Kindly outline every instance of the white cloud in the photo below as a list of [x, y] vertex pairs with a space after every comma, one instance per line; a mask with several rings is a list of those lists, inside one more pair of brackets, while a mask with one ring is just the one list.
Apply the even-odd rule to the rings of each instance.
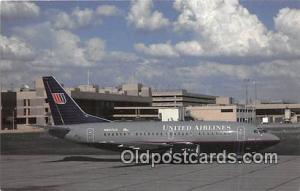
[[116, 6], [110, 5], [101, 5], [97, 7], [96, 12], [98, 15], [103, 16], [115, 16], [120, 14], [121, 12]]
[[64, 60], [68, 63], [82, 66], [86, 65], [90, 65], [90, 63], [86, 61], [85, 57], [84, 56], [84, 50], [80, 45], [80, 38], [72, 33], [68, 31], [62, 30], [56, 31], [55, 39], [57, 48], [57, 49], [53, 51], [62, 61]]
[[46, 22], [47, 23], [43, 23], [35, 25], [31, 25], [24, 27], [15, 29], [14, 34], [19, 37], [24, 41], [31, 46], [35, 48], [36, 53], [36, 57], [32, 63], [37, 66], [50, 66], [48, 67], [65, 65], [86, 66], [91, 64], [85, 59], [84, 48], [82, 47], [82, 43], [79, 37], [71, 32], [66, 30], [52, 28], [54, 27], [51, 24]]
[[276, 31], [277, 29], [276, 33], [272, 33], [270, 34], [271, 42], [271, 49], [272, 47], [274, 53], [283, 53], [297, 55], [299, 56], [300, 54], [300, 10], [296, 9], [284, 8], [279, 11], [278, 15], [274, 18], [274, 23]]
[[[278, 14], [274, 19], [275, 27], [276, 31], [268, 31], [259, 19], [245, 8], [236, 0], [225, 1], [221, 0], [212, 1], [206, 0], [201, 1], [193, 0], [188, 1], [180, 0], [174, 1], [174, 8], [180, 13], [177, 19], [173, 24], [175, 31], [187, 32], [191, 32], [193, 36], [192, 40], [180, 41], [173, 44], [167, 43], [165, 46], [173, 52], [173, 56], [181, 55], [186, 56], [207, 56], [205, 57], [222, 56], [234, 57], [251, 56], [286, 58], [291, 56], [295, 57], [300, 57], [300, 10], [287, 8], [281, 9]], [[155, 56], [151, 47], [163, 47], [164, 43], [157, 43], [139, 47], [144, 53]], [[164, 50], [160, 54], [164, 54]]]
[[0, 72], [7, 71], [13, 70], [12, 69], [12, 61], [10, 60], [1, 60], [0, 65]]
[[87, 59], [88, 59], [94, 62], [98, 61], [103, 59], [106, 53], [105, 52], [106, 44], [105, 46], [105, 41], [99, 38], [91, 38], [93, 39], [89, 39], [86, 43], [86, 47], [85, 52], [86, 50]]
[[32, 59], [34, 54], [32, 48], [26, 43], [17, 37], [13, 36], [9, 38], [5, 36], [0, 35], [0, 49], [1, 59], [4, 60], [28, 60]]
[[19, 19], [30, 18], [39, 16], [40, 12], [40, 10], [38, 6], [35, 3], [31, 2], [15, 2], [1, 1], [0, 4], [1, 5], [0, 8], [1, 18], [6, 19]]
[[106, 49], [106, 45], [105, 41], [99, 38], [92, 38], [85, 42], [85, 55], [87, 59], [88, 60], [94, 63], [97, 62], [103, 61], [106, 62], [134, 62], [138, 60], [138, 59], [135, 54], [126, 52], [118, 51], [107, 51]]
[[297, 60], [288, 60], [290, 61], [282, 60], [276, 60], [269, 62], [259, 64], [259, 66], [255, 68], [251, 69], [253, 70], [258, 74], [261, 76], [266, 77], [280, 78], [283, 77], [291, 79], [299, 82], [300, 78], [300, 60], [296, 59]]
[[169, 43], [155, 44], [149, 45], [148, 47], [141, 43], [139, 43], [134, 45], [135, 50], [142, 53], [146, 55], [148, 55], [156, 57], [177, 57], [178, 55], [171, 45]]
[[66, 12], [59, 12], [58, 14], [54, 16], [53, 21], [54, 19], [54, 24], [53, 22], [54, 27], [58, 28], [59, 29], [72, 29], [76, 27], [75, 21], [72, 19], [71, 18]]
[[100, 38], [92, 38], [85, 41], [81, 41], [80, 37], [71, 32], [67, 30], [58, 29], [54, 28], [51, 24], [46, 22], [46, 23], [39, 24], [15, 29], [14, 33], [22, 39], [28, 44], [35, 48], [37, 52], [36, 57], [32, 64], [39, 67], [42, 66], [50, 66], [48, 67], [57, 66], [55, 67], [64, 66], [95, 66], [101, 62], [105, 63], [112, 62], [122, 62], [126, 63], [131, 62], [135, 62], [139, 59], [135, 54], [121, 51], [110, 51], [106, 50], [106, 44], [104, 40]]
[[130, 63], [137, 62], [140, 58], [133, 53], [120, 51], [109, 51], [111, 52], [107, 52], [106, 59], [108, 61], [118, 62], [125, 63]]
[[52, 41], [52, 47], [47, 48], [42, 50], [38, 57], [37, 58], [33, 63], [35, 65], [45, 65], [49, 67], [54, 66], [61, 66], [65, 65], [76, 66], [88, 66], [92, 64], [85, 58], [84, 50], [85, 49], [80, 46], [80, 38], [72, 33], [68, 31], [64, 30], [56, 30], [50, 29], [53, 34], [52, 35], [53, 38], [48, 40]]
[[196, 41], [182, 41], [178, 43], [174, 45], [173, 46], [170, 42], [164, 43], [153, 44], [146, 46], [146, 45], [142, 43], [138, 43], [134, 45], [135, 50], [144, 54], [147, 55], [155, 57], [169, 57], [167, 58], [175, 57], [179, 57], [179, 55], [196, 56], [204, 55], [203, 54], [203, 50], [201, 45]]
[[[179, 12], [179, 16], [173, 25], [160, 12], [153, 10], [153, 3], [149, 1], [133, 2], [127, 18], [129, 23], [142, 30], [155, 30], [172, 25], [176, 31], [184, 32], [188, 31], [188, 35], [176, 36], [183, 40], [177, 42], [171, 41], [154, 44], [134, 43], [135, 50], [145, 57], [132, 53], [108, 49], [110, 44], [98, 36], [85, 40], [69, 30], [92, 25], [100, 21], [103, 16], [115, 16], [114, 6], [102, 6], [88, 9], [82, 8], [71, 9], [71, 12], [58, 12], [55, 16], [56, 20], [38, 24], [22, 25], [13, 29], [10, 37], [1, 37], [0, 47], [2, 60], [0, 67], [7, 77], [7, 84], [15, 80], [28, 81], [41, 74], [54, 74], [58, 76], [72, 76], [71, 80], [85, 78], [76, 74], [88, 67], [92, 69], [98, 83], [122, 83], [131, 78], [158, 88], [189, 88], [201, 93], [224, 94], [237, 96], [242, 79], [248, 78], [260, 80], [269, 86], [263, 87], [266, 95], [275, 95], [279, 97], [282, 88], [289, 87], [291, 83], [296, 85], [290, 88], [294, 93], [282, 95], [284, 97], [299, 97], [300, 84], [299, 35], [299, 10], [290, 8], [282, 9], [274, 19], [275, 31], [268, 31], [255, 15], [251, 14], [236, 1], [175, 1], [174, 6]], [[185, 58], [199, 55], [200, 59]], [[163, 58], [173, 58], [169, 63]], [[177, 78], [169, 78], [171, 73]], [[273, 91], [268, 92], [270, 87], [274, 87]], [[183, 60], [179, 56], [186, 56]], [[234, 64], [227, 64], [233, 60]]]
[[142, 80], [149, 79], [147, 80], [153, 81], [153, 79], [158, 78], [159, 78], [165, 74], [165, 72], [163, 68], [159, 67], [159, 64], [157, 60], [151, 59], [146, 59], [141, 62], [140, 62], [138, 67], [136, 68], [137, 72], [136, 73], [135, 78]]
[[278, 14], [274, 19], [275, 27], [277, 31], [292, 37], [298, 40], [300, 39], [299, 33], [300, 31], [300, 10], [296, 9], [284, 8], [285, 9], [281, 9]]
[[242, 79], [249, 78], [252, 73], [251, 72], [251, 67], [249, 67], [245, 65], [235, 65], [223, 64], [215, 62], [200, 62], [198, 65], [194, 66], [186, 67], [188, 66], [180, 67], [176, 69], [177, 73], [181, 73], [184, 75], [189, 76], [192, 78], [203, 78], [215, 76], [229, 77], [233, 78]]
[[83, 9], [76, 7], [72, 12], [70, 15], [68, 13], [61, 11], [56, 14], [53, 19], [53, 24], [55, 28], [60, 29], [73, 29], [82, 27], [86, 26], [91, 25], [94, 18], [94, 15], [93, 10], [87, 8]]
[[90, 24], [93, 18], [93, 11], [87, 8], [83, 9], [80, 9], [77, 7], [73, 10], [72, 15], [78, 26], [85, 26]]
[[106, 5], [100, 5], [102, 6], [98, 6], [96, 10], [91, 9], [87, 8], [80, 9], [79, 7], [74, 8], [71, 13], [63, 12], [65, 11], [60, 11], [56, 13], [54, 13], [52, 20], [54, 27], [58, 29], [67, 29], [69, 30], [88, 26], [93, 25], [97, 25], [102, 23], [101, 17], [108, 16], [114, 16], [119, 15], [120, 11], [116, 6]]
[[129, 11], [127, 19], [129, 23], [134, 25], [137, 29], [147, 30], [151, 31], [163, 28], [169, 25], [170, 23], [168, 19], [164, 17], [164, 16], [161, 12], [157, 11], [152, 11], [153, 7], [153, 3], [152, 0], [143, 0], [141, 1], [137, 0], [133, 0], [131, 4], [130, 13]]
[[[192, 88], [201, 92], [206, 92], [210, 94], [232, 96], [242, 98], [245, 90], [241, 88], [244, 79], [248, 78], [251, 79], [255, 79], [257, 86], [258, 95], [259, 99], [264, 99], [268, 98], [273, 99], [283, 99], [300, 100], [300, 83], [299, 85], [300, 77], [299, 75], [300, 71], [300, 59], [290, 60], [291, 61], [283, 60], [276, 60], [267, 62], [263, 62], [253, 65], [248, 65], [242, 64], [234, 65], [215, 62], [206, 62], [201, 61], [195, 65], [176, 67], [175, 66], [174, 71], [168, 71], [168, 73], [174, 73], [176, 76], [176, 82], [183, 85], [186, 84], [192, 84]], [[249, 87], [249, 94], [253, 94], [253, 85]]]
[[[192, 31], [204, 50], [204, 53], [201, 48], [199, 54], [205, 53], [215, 55], [236, 55], [241, 56], [249, 54], [258, 54], [268, 46], [268, 39], [266, 33], [266, 29], [256, 16], [249, 13], [247, 9], [243, 7], [235, 0], [226, 1], [220, 0], [212, 1], [206, 0], [200, 1], [190, 0], [192, 1], [176, 0], [174, 3], [174, 8], [180, 12], [177, 20], [174, 25], [175, 29], [179, 31]], [[197, 51], [198, 47], [197, 47], [193, 51]]]
[[293, 60], [289, 61], [283, 60], [276, 60], [268, 62], [264, 62], [254, 65], [250, 65], [240, 64], [236, 65], [226, 64], [214, 62], [201, 62], [195, 66], [189, 66], [179, 67], [176, 69], [178, 73], [182, 73], [189, 76], [194, 77], [213, 77], [215, 76], [223, 78], [231, 78], [241, 80], [248, 78], [254, 79], [259, 78], [278, 78], [276, 79], [285, 78], [289, 78], [295, 80], [300, 80], [300, 75], [299, 77], [300, 69], [300, 60]]
[[203, 48], [199, 42], [195, 41], [181, 41], [175, 45], [175, 49], [182, 55], [194, 56], [198, 56], [203, 55]]

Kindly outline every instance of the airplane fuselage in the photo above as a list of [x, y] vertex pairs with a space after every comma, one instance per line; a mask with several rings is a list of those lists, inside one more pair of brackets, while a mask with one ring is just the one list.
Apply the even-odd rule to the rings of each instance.
[[257, 151], [279, 142], [279, 138], [271, 134], [262, 131], [251, 125], [242, 123], [230, 122], [208, 122], [196, 121], [174, 122], [113, 122], [104, 118], [85, 113], [72, 98], [66, 92], [53, 76], [44, 76], [43, 81], [47, 96], [47, 101], [49, 104], [53, 121], [55, 125], [49, 128], [49, 133], [55, 136], [68, 139], [75, 142], [92, 146], [99, 148], [120, 151], [129, 149], [138, 150], [149, 150], [153, 151], [158, 150], [165, 151], [168, 149], [176, 149], [180, 150], [196, 146], [198, 152], [201, 148], [201, 152], [217, 152], [225, 150], [241, 153], [242, 152]]
[[271, 145], [276, 144], [280, 140], [275, 136], [268, 133], [264, 133], [258, 130], [255, 126], [243, 123], [229, 122], [212, 122], [191, 121], [187, 122], [121, 122], [99, 123], [92, 123], [73, 125], [67, 125], [63, 127], [71, 129], [65, 136], [66, 139], [79, 143], [86, 144], [101, 148], [113, 150], [136, 149], [144, 150], [145, 149], [157, 149], [166, 147], [188, 147], [194, 145], [200, 145], [203, 152], [218, 151], [222, 151], [224, 150], [242, 152], [240, 151], [251, 151], [260, 150]]

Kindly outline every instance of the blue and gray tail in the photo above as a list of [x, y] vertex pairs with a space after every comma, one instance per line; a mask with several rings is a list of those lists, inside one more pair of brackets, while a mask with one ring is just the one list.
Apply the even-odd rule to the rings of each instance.
[[53, 76], [45, 76], [47, 77], [43, 77], [43, 81], [45, 88], [47, 96], [47, 101], [49, 104], [54, 123], [56, 125], [63, 125], [76, 124], [87, 123], [106, 122], [110, 122], [109, 120], [102, 118], [90, 115], [84, 112], [72, 98], [67, 94], [63, 88], [57, 81]]

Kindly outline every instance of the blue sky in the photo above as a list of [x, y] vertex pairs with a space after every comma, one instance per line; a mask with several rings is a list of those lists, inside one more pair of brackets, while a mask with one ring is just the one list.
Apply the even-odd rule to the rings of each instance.
[[[300, 101], [300, 61], [300, 1], [238, 1], [234, 0], [196, 1], [156, 1], [146, 0], [144, 1], [77, 1], [1, 2], [1, 52], [2, 58], [0, 67], [2, 84], [9, 86], [12, 82], [17, 86], [23, 83], [30, 83], [37, 77], [43, 75], [54, 75], [65, 84], [69, 86], [74, 86], [85, 82], [87, 69], [91, 70], [93, 82], [102, 86], [115, 86], [122, 83], [141, 82], [156, 89], [175, 88], [183, 88], [195, 92], [207, 94], [232, 96], [237, 99], [243, 100], [244, 94], [244, 79], [250, 79], [257, 82], [259, 99], [279, 99]], [[250, 94], [253, 94], [253, 83], [249, 83]]]

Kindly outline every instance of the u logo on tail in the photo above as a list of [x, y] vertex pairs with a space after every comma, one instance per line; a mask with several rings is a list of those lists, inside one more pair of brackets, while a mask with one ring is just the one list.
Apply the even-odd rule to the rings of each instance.
[[65, 104], [66, 103], [66, 99], [64, 95], [64, 93], [52, 93], [52, 95], [53, 99], [56, 104]]
[[93, 116], [88, 114], [84, 112], [72, 98], [67, 94], [63, 88], [57, 81], [53, 76], [44, 76], [43, 79], [45, 89], [47, 96], [47, 103], [49, 103], [53, 120], [55, 125], [68, 125], [72, 124], [91, 123], [105, 122], [109, 122], [111, 121], [97, 116]]

